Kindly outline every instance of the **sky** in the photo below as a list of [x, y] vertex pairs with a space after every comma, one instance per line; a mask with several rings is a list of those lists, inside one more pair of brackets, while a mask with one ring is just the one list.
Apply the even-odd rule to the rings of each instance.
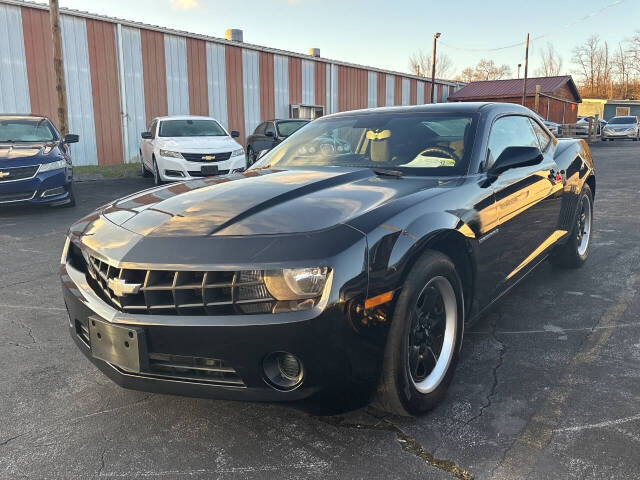
[[539, 53], [549, 41], [562, 56], [565, 73], [576, 73], [571, 61], [571, 50], [593, 33], [614, 46], [628, 38], [640, 27], [640, 0], [437, 0], [104, 0], [59, 0], [61, 6], [181, 30], [223, 38], [226, 28], [243, 28], [245, 42], [304, 53], [311, 47], [320, 48], [322, 57], [403, 72], [408, 72], [408, 60], [412, 53], [422, 50], [431, 52], [433, 32], [443, 32], [437, 50], [447, 54], [453, 62], [455, 74], [484, 57], [510, 66], [515, 77], [518, 62], [524, 63], [524, 45], [498, 50], [490, 50], [523, 42], [528, 31], [531, 35], [529, 76], [540, 66]]

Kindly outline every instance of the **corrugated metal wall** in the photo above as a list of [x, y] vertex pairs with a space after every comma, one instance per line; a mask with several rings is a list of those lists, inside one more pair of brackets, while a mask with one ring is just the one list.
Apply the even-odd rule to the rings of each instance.
[[145, 95], [142, 64], [142, 54], [140, 30], [135, 28], [127, 27], [122, 27], [120, 35], [122, 69], [124, 82], [124, 92], [120, 92], [124, 98], [124, 108], [125, 114], [124, 127], [126, 131], [127, 147], [127, 162], [135, 161], [139, 153], [140, 133], [146, 130], [147, 125], [145, 111]]
[[315, 68], [314, 66], [315, 62], [307, 60], [302, 60], [302, 103], [306, 105], [315, 105]]
[[255, 129], [261, 121], [260, 94], [259, 64], [257, 51], [242, 49], [242, 67], [244, 103], [245, 131], [247, 136], [253, 133]]
[[[76, 164], [104, 164], [136, 161], [142, 132], [155, 117], [170, 114], [207, 114], [215, 117], [230, 130], [239, 130], [241, 142], [260, 122], [273, 117], [289, 117], [289, 104], [323, 105], [327, 113], [359, 108], [428, 102], [429, 84], [418, 79], [310, 57], [267, 51], [243, 44], [234, 45], [207, 38], [198, 38], [158, 28], [148, 29], [144, 25], [108, 19], [88, 18], [82, 13], [63, 12], [61, 16], [70, 131], [81, 136], [80, 144], [72, 146]], [[48, 13], [43, 5], [9, 5], [0, 0], [0, 89], [0, 110], [42, 113], [56, 121], [57, 109]], [[438, 100], [446, 99], [453, 87], [438, 85]]]
[[395, 79], [393, 75], [386, 74], [386, 89], [385, 106], [391, 106], [395, 105], [394, 101], [395, 97], [395, 91], [394, 93], [395, 85]]
[[31, 111], [26, 58], [23, 37], [23, 31], [21, 11], [19, 7], [0, 4], [0, 52], [0, 112], [7, 112], [26, 113]]
[[80, 135], [80, 142], [72, 147], [74, 164], [79, 165], [98, 165], [93, 104], [92, 86], [87, 38], [86, 21], [82, 18], [67, 16], [61, 16], [61, 26], [68, 113], [69, 132]]
[[227, 100], [225, 46], [208, 42], [206, 44], [207, 70], [207, 82], [208, 92], [209, 114], [218, 120], [226, 129], [228, 125]]
[[374, 108], [378, 106], [378, 88], [377, 84], [378, 76], [377, 72], [368, 72], [368, 108]]
[[274, 80], [275, 102], [275, 117], [280, 118], [288, 118], [289, 114], [289, 84], [288, 61], [287, 57], [279, 55], [274, 55]]
[[185, 37], [180, 37], [164, 34], [165, 59], [168, 115], [180, 115], [189, 114], [189, 88], [188, 83], [186, 41]]
[[417, 105], [420, 105], [425, 104], [425, 82], [421, 81], [417, 81], [416, 102]]
[[406, 106], [406, 105], [410, 105], [410, 82], [408, 78], [403, 78], [402, 81], [402, 88], [401, 105]]

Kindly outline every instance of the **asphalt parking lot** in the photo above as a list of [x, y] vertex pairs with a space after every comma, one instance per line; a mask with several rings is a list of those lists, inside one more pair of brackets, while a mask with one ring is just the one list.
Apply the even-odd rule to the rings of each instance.
[[240, 403], [156, 395], [124, 390], [107, 379], [80, 353], [69, 337], [57, 272], [65, 231], [74, 220], [112, 199], [151, 186], [149, 179], [136, 178], [77, 183], [78, 207], [71, 209], [0, 208], [0, 478], [195, 478], [303, 478], [540, 479], [553, 478], [634, 479], [640, 477], [640, 241], [640, 144], [626, 142], [597, 144], [592, 148], [598, 174], [595, 204], [595, 233], [590, 261], [579, 271], [556, 270], [545, 263], [466, 333], [461, 361], [447, 398], [434, 412], [417, 419], [388, 417], [367, 407], [335, 414], [302, 405]]

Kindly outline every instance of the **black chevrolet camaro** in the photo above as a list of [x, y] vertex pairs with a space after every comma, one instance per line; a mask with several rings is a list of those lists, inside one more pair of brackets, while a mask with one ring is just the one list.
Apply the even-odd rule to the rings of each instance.
[[423, 413], [442, 399], [452, 378], [461, 347], [464, 328], [545, 259], [563, 267], [578, 267], [588, 258], [592, 229], [595, 170], [589, 150], [583, 140], [556, 140], [532, 111], [514, 104], [460, 103], [353, 111], [321, 118], [292, 135], [245, 172], [184, 182], [140, 192], [104, 206], [71, 227], [61, 261], [61, 276], [73, 339], [89, 359], [118, 384], [132, 389], [217, 398], [276, 401], [301, 399], [326, 390], [369, 387], [379, 406], [401, 415]]

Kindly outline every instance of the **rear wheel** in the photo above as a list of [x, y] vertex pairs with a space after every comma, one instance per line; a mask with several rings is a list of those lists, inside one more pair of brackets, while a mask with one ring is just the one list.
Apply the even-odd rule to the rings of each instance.
[[583, 265], [589, 255], [593, 228], [593, 196], [589, 185], [585, 184], [581, 193], [578, 205], [578, 209], [573, 228], [569, 234], [569, 238], [565, 244], [551, 254], [550, 259], [551, 263], [557, 266], [565, 268], [577, 268]]
[[451, 260], [440, 252], [426, 251], [408, 275], [396, 304], [385, 350], [382, 373], [375, 402], [379, 408], [400, 415], [416, 415], [432, 409], [442, 400], [451, 381], [458, 358], [462, 339], [464, 312], [461, 282]]

